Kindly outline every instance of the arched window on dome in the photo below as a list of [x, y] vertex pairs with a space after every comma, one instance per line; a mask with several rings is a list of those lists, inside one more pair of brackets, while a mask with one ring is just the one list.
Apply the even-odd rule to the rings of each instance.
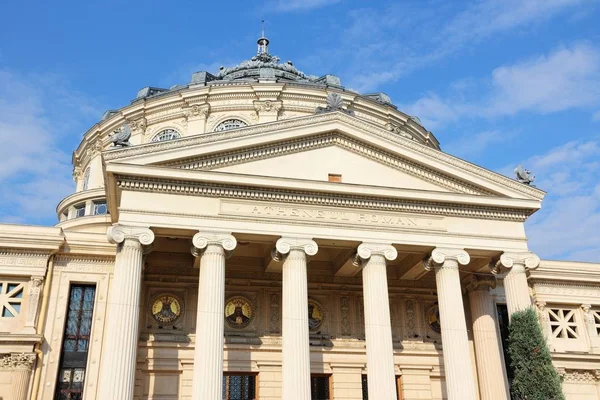
[[175, 130], [171, 129], [164, 129], [157, 134], [153, 137], [152, 142], [159, 142], [171, 140], [176, 139], [181, 137], [180, 133]]
[[82, 189], [83, 191], [87, 190], [89, 185], [89, 180], [91, 171], [91, 167], [87, 167], [84, 173], [83, 184]]
[[230, 119], [222, 122], [220, 124], [216, 126], [215, 131], [223, 131], [247, 126], [248, 125], [244, 122], [238, 119]]

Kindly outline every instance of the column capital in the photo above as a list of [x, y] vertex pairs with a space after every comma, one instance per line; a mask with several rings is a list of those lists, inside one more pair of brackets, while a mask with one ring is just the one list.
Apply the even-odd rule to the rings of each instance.
[[36, 357], [35, 354], [21, 353], [10, 353], [0, 357], [0, 370], [5, 369], [13, 370], [18, 369], [22, 369], [31, 370], [35, 362]]
[[194, 256], [198, 256], [206, 249], [209, 244], [213, 244], [221, 246], [224, 250], [229, 252], [235, 249], [237, 245], [237, 241], [235, 237], [229, 233], [225, 232], [206, 232], [200, 231], [194, 235], [192, 240], [193, 246], [191, 251]]
[[[308, 238], [290, 237], [281, 237], [276, 243], [275, 249], [277, 253], [281, 255], [285, 255], [289, 253], [292, 249], [298, 249], [303, 251], [309, 256], [314, 256], [318, 251], [318, 247], [317, 243], [313, 240]], [[274, 253], [273, 258], [277, 257], [277, 254]]]
[[461, 265], [467, 265], [470, 261], [470, 257], [468, 253], [462, 249], [448, 248], [435, 248], [432, 252], [430, 257], [425, 259], [423, 262], [423, 267], [428, 271], [436, 268], [443, 267], [446, 261], [452, 260], [456, 262]]
[[540, 260], [538, 256], [533, 253], [529, 252], [524, 252], [522, 253], [503, 253], [500, 258], [497, 262], [491, 264], [492, 273], [497, 274], [506, 272], [512, 269], [514, 265], [519, 265], [526, 269], [531, 270], [535, 269], [539, 266]]
[[133, 226], [122, 225], [114, 225], [108, 228], [107, 233], [107, 237], [110, 243], [117, 244], [123, 243], [127, 239], [137, 240], [141, 245], [149, 245], [153, 243], [155, 236], [152, 230], [147, 227]]
[[357, 254], [361, 259], [365, 261], [371, 258], [371, 256], [375, 254], [383, 255], [388, 261], [392, 261], [396, 259], [398, 254], [396, 248], [390, 244], [376, 243], [372, 243], [364, 242], [358, 246], [357, 250]]
[[468, 292], [476, 291], [481, 290], [488, 290], [497, 286], [497, 282], [495, 277], [491, 276], [487, 277], [477, 277], [473, 276], [465, 282], [465, 287]]

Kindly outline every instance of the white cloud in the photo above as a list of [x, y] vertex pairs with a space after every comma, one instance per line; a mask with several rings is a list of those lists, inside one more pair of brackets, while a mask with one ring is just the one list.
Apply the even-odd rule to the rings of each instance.
[[556, 112], [576, 107], [583, 107], [595, 104], [600, 97], [600, 52], [596, 49], [587, 44], [576, 44], [572, 46], [560, 48], [547, 55], [513, 65], [496, 68], [492, 74], [493, 91], [487, 112], [493, 115], [503, 115], [512, 114], [525, 110], [529, 110], [544, 113]]
[[[424, 121], [426, 127], [431, 129], [466, 118], [492, 117], [512, 115], [525, 111], [535, 112], [544, 114], [578, 108], [594, 108], [600, 103], [600, 50], [586, 43], [576, 43], [570, 46], [558, 48], [548, 54], [494, 69], [489, 78], [480, 82], [480, 92], [465, 96], [462, 90], [462, 85], [450, 85], [451, 92], [445, 99], [434, 93], [427, 93], [412, 104], [404, 105], [402, 109]], [[468, 85], [474, 85], [472, 79]]]
[[544, 258], [557, 259], [567, 259], [583, 261], [600, 261], [600, 228], [600, 157], [600, 143], [596, 141], [572, 141], [550, 150], [544, 154], [534, 156], [522, 163], [537, 175], [536, 186], [548, 192], [542, 204], [542, 209], [532, 216], [526, 224], [526, 228], [530, 249]]
[[67, 89], [63, 80], [54, 75], [24, 75], [5, 70], [0, 70], [0, 135], [3, 139], [3, 144], [0, 148], [0, 220], [8, 222], [53, 223], [56, 204], [74, 188], [70, 174], [72, 169], [70, 151], [77, 144], [83, 129], [82, 120], [91, 117], [98, 118], [101, 113], [97, 107], [82, 94]]
[[274, 2], [272, 7], [267, 7], [276, 11], [281, 12], [291, 12], [296, 11], [313, 9], [325, 7], [339, 2], [342, 0], [279, 0]]
[[[558, 16], [564, 19], [570, 12], [575, 13], [587, 8], [590, 2], [583, 0], [481, 0], [469, 4], [465, 9], [455, 12], [453, 3], [442, 4], [430, 1], [396, 4], [386, 8], [353, 10], [349, 13], [350, 21], [341, 37], [341, 43], [333, 42], [344, 51], [343, 59], [354, 58], [346, 74], [350, 78], [349, 85], [363, 91], [373, 90], [387, 82], [392, 82], [416, 69], [428, 67], [441, 59], [493, 36], [508, 33], [518, 33], [522, 30], [529, 29]], [[331, 56], [331, 49], [323, 49], [323, 58]]]

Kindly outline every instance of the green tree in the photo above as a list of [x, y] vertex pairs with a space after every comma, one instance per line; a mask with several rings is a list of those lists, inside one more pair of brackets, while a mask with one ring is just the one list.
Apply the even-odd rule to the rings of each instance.
[[539, 324], [537, 315], [533, 308], [512, 314], [509, 326], [509, 343], [508, 347], [512, 367], [514, 371], [514, 378], [511, 385], [511, 396], [513, 400], [565, 400], [562, 390], [560, 377], [553, 366], [551, 356]]

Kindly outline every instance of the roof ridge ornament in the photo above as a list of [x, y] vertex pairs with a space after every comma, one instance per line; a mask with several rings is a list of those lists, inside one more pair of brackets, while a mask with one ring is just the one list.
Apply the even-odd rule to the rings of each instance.
[[337, 93], [328, 93], [326, 100], [327, 107], [317, 107], [315, 111], [316, 114], [320, 114], [329, 112], [340, 111], [349, 115], [353, 116], [355, 115], [353, 110], [343, 109], [343, 100], [341, 96]]
[[530, 170], [526, 169], [521, 165], [518, 165], [514, 170], [516, 177], [515, 179], [521, 183], [528, 185], [532, 185], [531, 184], [535, 179], [535, 175], [532, 175]]
[[263, 56], [269, 56], [268, 47], [269, 42], [268, 38], [266, 38], [264, 31], [264, 22], [265, 24], [264, 18], [261, 22], [262, 25], [261, 36], [257, 41], [258, 48], [257, 51], [257, 56], [259, 59], [266, 58], [268, 58]]

